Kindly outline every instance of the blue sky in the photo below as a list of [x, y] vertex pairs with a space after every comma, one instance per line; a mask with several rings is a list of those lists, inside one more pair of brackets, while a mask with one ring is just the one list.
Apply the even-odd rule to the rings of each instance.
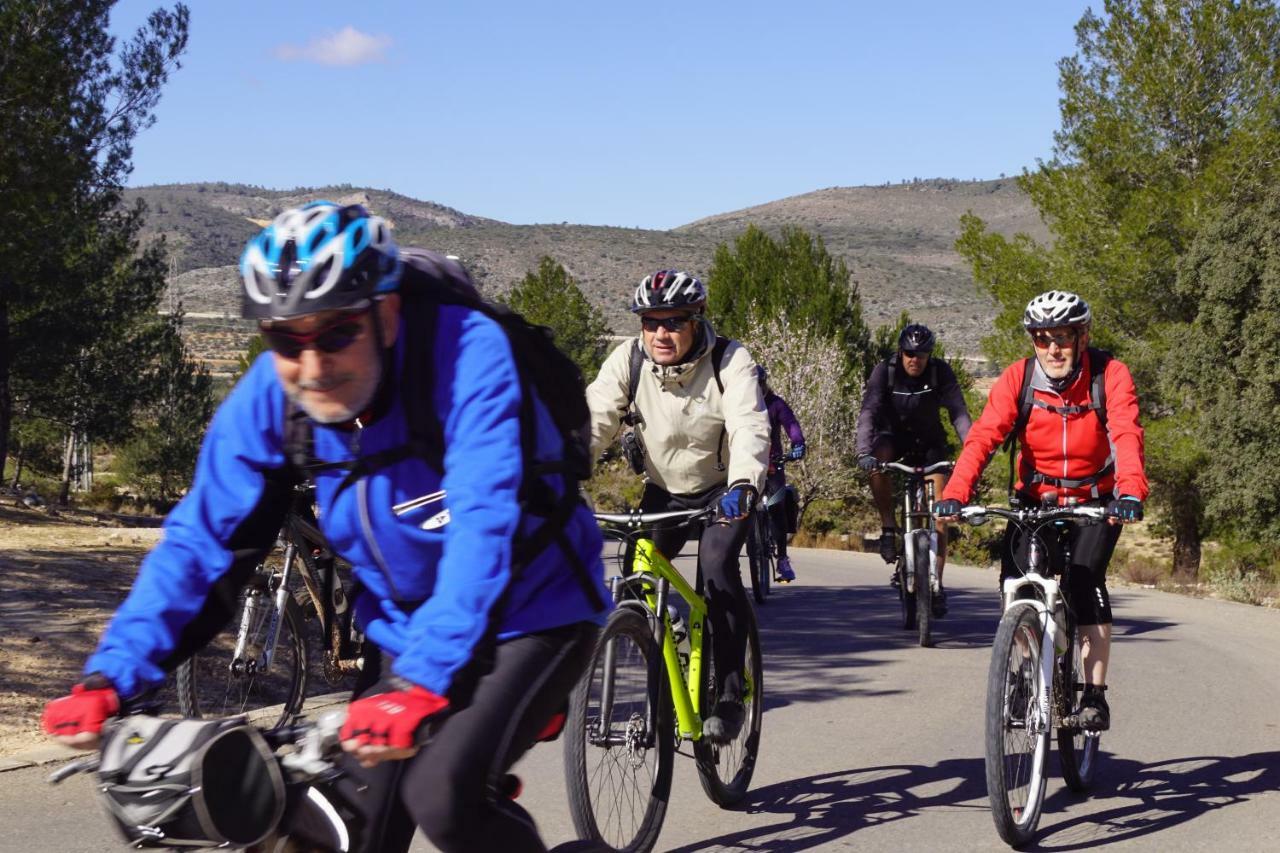
[[[132, 185], [220, 179], [280, 188], [341, 183], [387, 188], [471, 213], [517, 223], [556, 222], [669, 228], [706, 216], [826, 187], [884, 183], [914, 177], [990, 178], [1017, 172], [1050, 153], [1059, 118], [1056, 62], [1074, 51], [1074, 26], [1087, 2], [807, 2], [697, 2], [487, 2], [376, 2], [191, 0], [191, 40], [182, 68], [172, 76], [157, 112], [158, 122], [136, 140]], [[160, 0], [122, 0], [112, 13], [113, 32], [131, 33]]]

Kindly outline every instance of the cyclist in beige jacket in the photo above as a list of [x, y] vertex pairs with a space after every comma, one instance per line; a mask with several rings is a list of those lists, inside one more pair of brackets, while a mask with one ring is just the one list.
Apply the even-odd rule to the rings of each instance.
[[[713, 715], [704, 722], [704, 734], [717, 743], [734, 739], [744, 720], [742, 672], [750, 611], [737, 562], [747, 533], [746, 520], [763, 485], [768, 465], [769, 424], [752, 357], [740, 343], [717, 336], [705, 315], [706, 289], [697, 278], [677, 270], [661, 270], [644, 279], [635, 292], [630, 309], [641, 317], [641, 335], [615, 348], [586, 392], [592, 415], [592, 450], [596, 456], [617, 437], [624, 422], [633, 425], [633, 440], [623, 443], [634, 470], [647, 476], [640, 511], [655, 512], [716, 506], [717, 519], [703, 531], [697, 556], [709, 607], [718, 698]], [[665, 557], [674, 557], [686, 543], [688, 529], [655, 530], [655, 542]]]

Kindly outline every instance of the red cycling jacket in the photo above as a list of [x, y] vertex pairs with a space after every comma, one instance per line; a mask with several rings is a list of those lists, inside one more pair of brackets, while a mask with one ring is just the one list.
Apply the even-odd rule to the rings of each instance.
[[[1019, 449], [1017, 490], [1040, 500], [1046, 492], [1057, 491], [1060, 498], [1075, 497], [1086, 499], [1092, 496], [1090, 486], [1068, 487], [1030, 482], [1034, 472], [1066, 480], [1086, 479], [1103, 469], [1114, 452], [1114, 469], [1096, 484], [1100, 495], [1129, 495], [1145, 501], [1149, 490], [1144, 468], [1144, 432], [1139, 422], [1138, 401], [1132, 376], [1127, 366], [1113, 357], [1106, 366], [1104, 378], [1107, 425], [1105, 429], [1094, 411], [1086, 409], [1073, 414], [1061, 414], [1033, 405]], [[986, 407], [969, 433], [941, 498], [969, 502], [984, 468], [1015, 425], [1026, 362], [1023, 358], [1005, 370], [990, 391]], [[1035, 384], [1035, 398], [1056, 407], [1087, 406], [1090, 401], [1089, 353], [1085, 351], [1083, 368], [1071, 385], [1060, 394]]]

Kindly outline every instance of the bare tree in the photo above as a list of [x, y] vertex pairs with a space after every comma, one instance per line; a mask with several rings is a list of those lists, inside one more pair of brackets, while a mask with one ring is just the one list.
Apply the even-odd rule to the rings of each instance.
[[800, 423], [805, 435], [807, 450], [805, 459], [788, 467], [788, 481], [798, 490], [801, 514], [814, 499], [844, 499], [862, 490], [862, 482], [856, 474], [855, 455], [857, 409], [861, 393], [861, 382], [852, 390], [841, 371], [846, 359], [834, 337], [820, 338], [810, 329], [794, 325], [783, 315], [764, 322], [752, 321], [743, 339], [756, 361], [767, 368], [771, 388], [787, 401]]

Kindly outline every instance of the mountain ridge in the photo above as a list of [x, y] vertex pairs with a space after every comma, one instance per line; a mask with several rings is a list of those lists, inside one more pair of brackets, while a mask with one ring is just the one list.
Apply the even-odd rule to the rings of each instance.
[[873, 325], [891, 321], [904, 309], [936, 330], [955, 354], [976, 355], [980, 338], [990, 326], [995, 307], [977, 288], [954, 247], [961, 214], [972, 209], [1000, 233], [1026, 232], [1043, 241], [1049, 235], [1031, 203], [1011, 178], [986, 181], [927, 180], [884, 186], [830, 187], [698, 219], [669, 230], [562, 224], [515, 225], [385, 190], [343, 184], [278, 190], [221, 182], [156, 185], [126, 189], [126, 198], [147, 202], [144, 238], [166, 237], [173, 264], [169, 298], [194, 314], [238, 315], [239, 289], [235, 265], [246, 240], [281, 210], [317, 198], [364, 205], [393, 223], [400, 244], [421, 246], [460, 256], [484, 291], [494, 296], [508, 290], [547, 253], [565, 266], [592, 303], [600, 307], [616, 332], [629, 334], [634, 321], [626, 306], [633, 284], [653, 269], [676, 266], [705, 277], [718, 244], [729, 242], [751, 223], [775, 235], [788, 226], [798, 226], [821, 238], [833, 255], [843, 258], [859, 288], [867, 321]]

